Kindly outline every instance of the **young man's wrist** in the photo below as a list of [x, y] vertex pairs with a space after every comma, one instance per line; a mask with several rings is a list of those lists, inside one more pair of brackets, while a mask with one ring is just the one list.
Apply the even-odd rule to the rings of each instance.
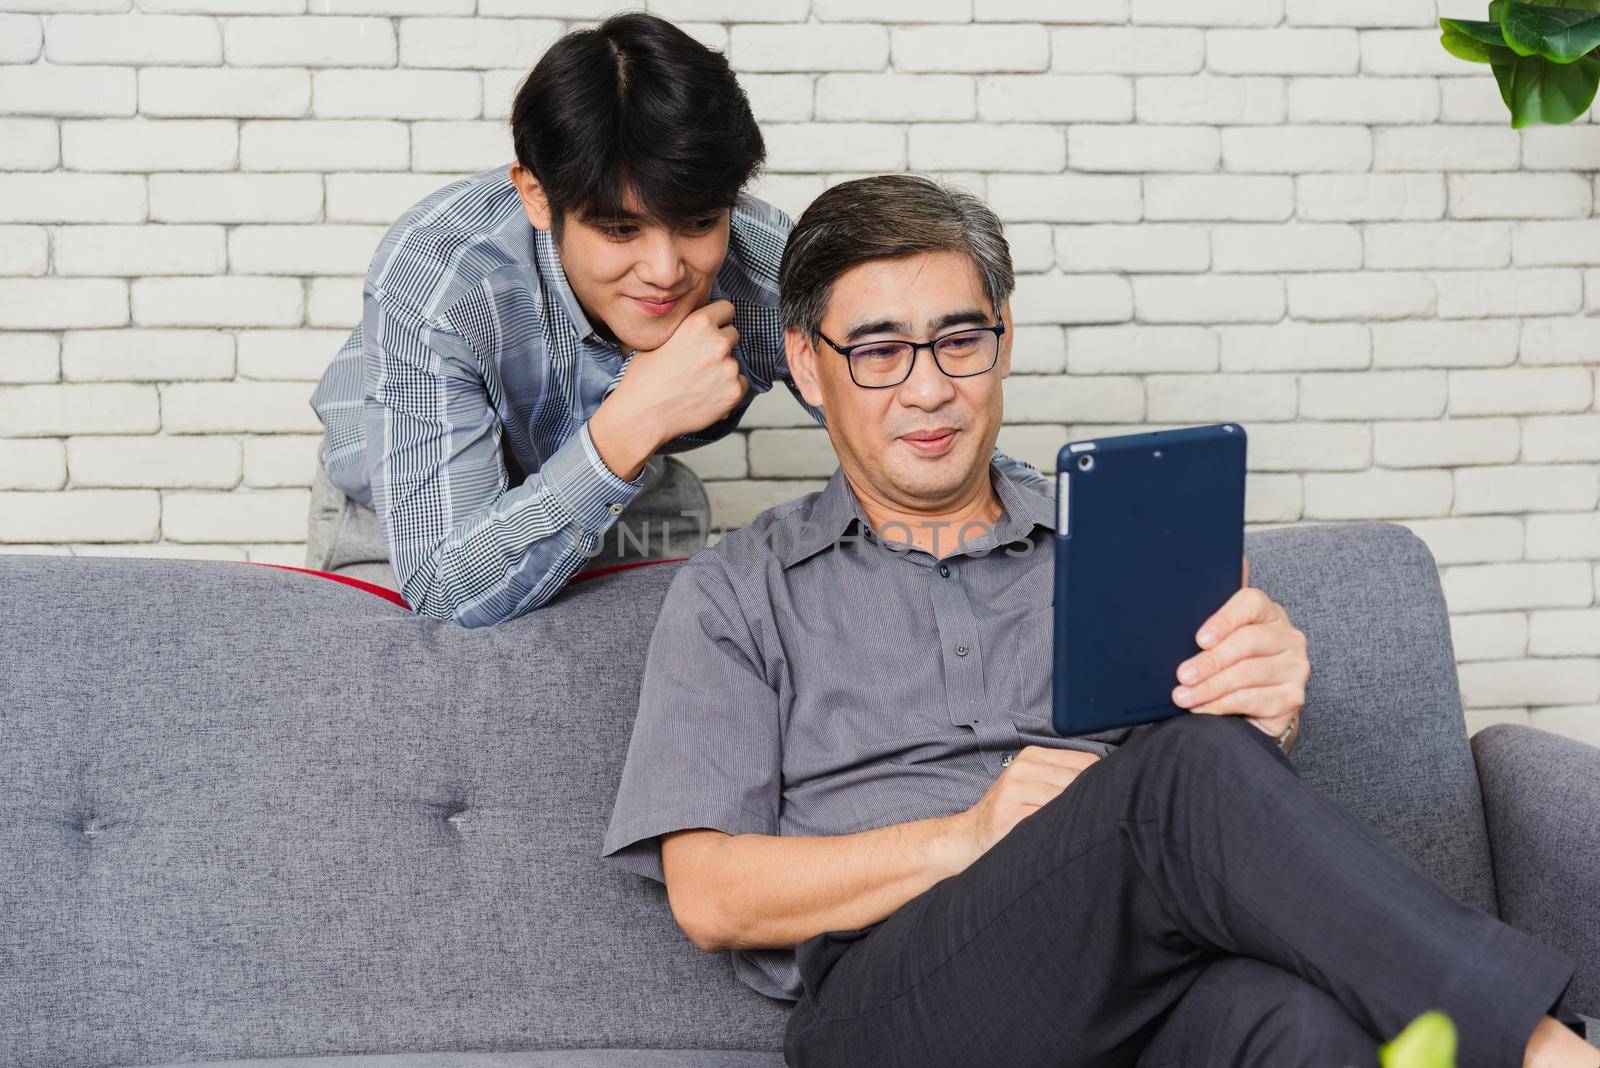
[[630, 480], [622, 480], [604, 463], [590, 433], [589, 423], [584, 423], [575, 435], [554, 452], [540, 469], [539, 473], [548, 491], [567, 515], [585, 531], [599, 531], [608, 526], [644, 489], [643, 476]]
[[625, 403], [619, 400], [617, 393], [613, 393], [596, 409], [589, 421], [590, 437], [603, 464], [621, 480], [630, 481], [636, 479], [657, 444], [645, 429], [649, 422], [641, 416], [626, 409]]

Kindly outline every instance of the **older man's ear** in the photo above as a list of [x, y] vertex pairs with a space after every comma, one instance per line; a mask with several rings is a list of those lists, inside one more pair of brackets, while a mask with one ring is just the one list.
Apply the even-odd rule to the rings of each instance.
[[1000, 339], [1000, 349], [996, 369], [1002, 379], [1009, 376], [1011, 365], [1010, 359], [1015, 333], [1010, 302], [1009, 298], [1002, 303], [1000, 310], [1001, 322], [1005, 329]]
[[817, 374], [816, 352], [809, 338], [800, 329], [788, 328], [785, 332], [785, 345], [787, 362], [791, 377], [806, 403], [818, 408], [824, 408], [822, 392]]

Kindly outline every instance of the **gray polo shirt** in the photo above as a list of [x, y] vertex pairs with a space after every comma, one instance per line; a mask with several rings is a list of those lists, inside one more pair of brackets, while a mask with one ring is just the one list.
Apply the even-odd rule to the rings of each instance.
[[[663, 882], [659, 835], [700, 826], [733, 834], [838, 835], [962, 811], [976, 803], [1022, 746], [1036, 744], [1106, 753], [1129, 735], [1130, 727], [1064, 738], [1051, 729], [1054, 501], [1050, 494], [1016, 484], [991, 463], [990, 474], [1004, 510], [993, 528], [973, 526], [959, 544], [953, 528], [940, 537], [944, 560], [909, 546], [909, 531], [874, 532], [840, 469], [824, 489], [772, 508], [683, 564], [672, 581], [652, 636], [638, 714], [602, 854], [632, 871]], [[792, 949], [732, 952], [737, 977], [769, 996], [797, 1000], [802, 989]]]

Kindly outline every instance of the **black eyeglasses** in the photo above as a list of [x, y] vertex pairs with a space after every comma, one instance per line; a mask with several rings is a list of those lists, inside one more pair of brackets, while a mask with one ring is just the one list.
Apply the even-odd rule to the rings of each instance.
[[852, 381], [858, 386], [866, 388], [886, 388], [899, 385], [909, 378], [919, 349], [929, 348], [940, 372], [950, 377], [969, 377], [990, 371], [997, 361], [1000, 337], [1005, 331], [1003, 324], [978, 328], [966, 328], [939, 336], [928, 342], [918, 343], [900, 340], [883, 340], [842, 347], [818, 331], [817, 336], [846, 358]]

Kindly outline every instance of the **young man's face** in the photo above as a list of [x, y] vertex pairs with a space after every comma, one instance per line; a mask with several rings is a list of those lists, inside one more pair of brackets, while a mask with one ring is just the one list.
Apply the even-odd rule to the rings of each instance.
[[[614, 220], [583, 220], [570, 216], [564, 219], [558, 246], [565, 275], [595, 329], [612, 335], [624, 346], [649, 351], [665, 343], [688, 314], [708, 303], [712, 285], [728, 251], [731, 213], [726, 208], [673, 226], [646, 216], [631, 190], [623, 201], [629, 216]], [[550, 210], [536, 179], [518, 164], [512, 164], [512, 179], [519, 187], [531, 223], [538, 229], [551, 229]]]
[[[989, 371], [968, 377], [951, 377], [938, 370], [929, 349], [918, 350], [909, 377], [897, 387], [865, 388], [854, 384], [846, 358], [823, 341], [812, 343], [793, 330], [785, 336], [791, 370], [807, 402], [824, 407], [830, 439], [848, 475], [866, 479], [882, 496], [906, 507], [933, 506], [958, 495], [986, 472], [1003, 417], [1002, 381], [1009, 373], [1011, 322], [1008, 301], [995, 319], [972, 258], [957, 252], [934, 252], [864, 263], [851, 268], [835, 282], [820, 331], [843, 348], [880, 338], [923, 342], [969, 327], [1004, 324], [995, 365]], [[949, 429], [949, 436], [918, 445], [907, 436]]]

